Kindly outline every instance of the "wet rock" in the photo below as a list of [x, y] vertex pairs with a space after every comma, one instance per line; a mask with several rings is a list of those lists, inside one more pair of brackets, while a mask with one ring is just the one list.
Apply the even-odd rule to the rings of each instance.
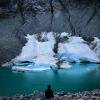
[[59, 100], [59, 95], [56, 94], [55, 96], [54, 94], [55, 100]]
[[97, 99], [95, 100], [100, 100], [100, 96], [95, 98]]
[[24, 96], [22, 95], [20, 95], [19, 98], [19, 100], [23, 100]]
[[0, 100], [3, 100], [3, 97], [0, 97]]
[[90, 96], [86, 95], [81, 97], [86, 100], [87, 100], [92, 97], [92, 95]]

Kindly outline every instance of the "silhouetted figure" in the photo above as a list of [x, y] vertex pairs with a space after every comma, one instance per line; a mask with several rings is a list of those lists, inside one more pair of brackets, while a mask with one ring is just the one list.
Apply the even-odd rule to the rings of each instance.
[[48, 99], [55, 97], [54, 96], [53, 92], [50, 85], [48, 85], [48, 87], [46, 91], [45, 92], [45, 98]]

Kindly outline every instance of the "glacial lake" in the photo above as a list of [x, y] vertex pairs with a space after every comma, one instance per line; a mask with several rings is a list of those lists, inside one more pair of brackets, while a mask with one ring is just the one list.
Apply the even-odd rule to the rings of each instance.
[[61, 69], [56, 72], [52, 71], [54, 70], [50, 70], [35, 72], [14, 72], [9, 68], [0, 68], [0, 96], [7, 96], [23, 94], [30, 94], [34, 92], [34, 90], [38, 90], [42, 92], [44, 92], [47, 87], [48, 84], [51, 84], [53, 91], [56, 92], [62, 91], [69, 92], [78, 92], [87, 90], [100, 89], [100, 64], [72, 64], [71, 63], [72, 67], [68, 69]]

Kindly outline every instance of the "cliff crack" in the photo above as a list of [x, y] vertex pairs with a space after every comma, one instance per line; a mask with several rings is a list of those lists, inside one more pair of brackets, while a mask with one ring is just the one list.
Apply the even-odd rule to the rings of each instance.
[[65, 6], [61, 0], [58, 0], [58, 1], [65, 10], [66, 11], [68, 15], [67, 19], [70, 27], [73, 34], [76, 35], [75, 29], [71, 21], [71, 15], [68, 8]]
[[98, 4], [98, 0], [94, 3], [93, 7], [93, 11], [91, 15], [86, 24], [87, 26], [95, 16], [97, 12], [96, 7], [97, 2]]
[[51, 25], [50, 23], [51, 27], [50, 32], [52, 30], [52, 26], [54, 14], [53, 4], [53, 0], [49, 0], [51, 11]]
[[24, 0], [18, 0], [17, 4], [18, 2], [18, 10], [21, 16], [22, 20], [22, 26], [25, 22], [25, 17], [23, 11]]

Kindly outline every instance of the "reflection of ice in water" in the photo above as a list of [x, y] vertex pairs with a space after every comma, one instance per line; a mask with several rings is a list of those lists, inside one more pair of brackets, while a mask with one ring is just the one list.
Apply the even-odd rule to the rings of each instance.
[[77, 75], [81, 75], [93, 72], [97, 73], [100, 72], [100, 64], [73, 64], [73, 67], [68, 70], [67, 73], [70, 74]]
[[91, 71], [91, 69], [90, 68], [86, 68], [87, 71]]
[[88, 74], [89, 74], [93, 75], [97, 77], [98, 76], [100, 76], [100, 64], [95, 64], [91, 65], [91, 67], [88, 67], [87, 70]]
[[86, 68], [87, 71], [91, 71], [95, 70], [99, 71], [100, 71], [100, 70], [99, 70], [100, 66], [99, 64], [89, 64], [90, 66]]

